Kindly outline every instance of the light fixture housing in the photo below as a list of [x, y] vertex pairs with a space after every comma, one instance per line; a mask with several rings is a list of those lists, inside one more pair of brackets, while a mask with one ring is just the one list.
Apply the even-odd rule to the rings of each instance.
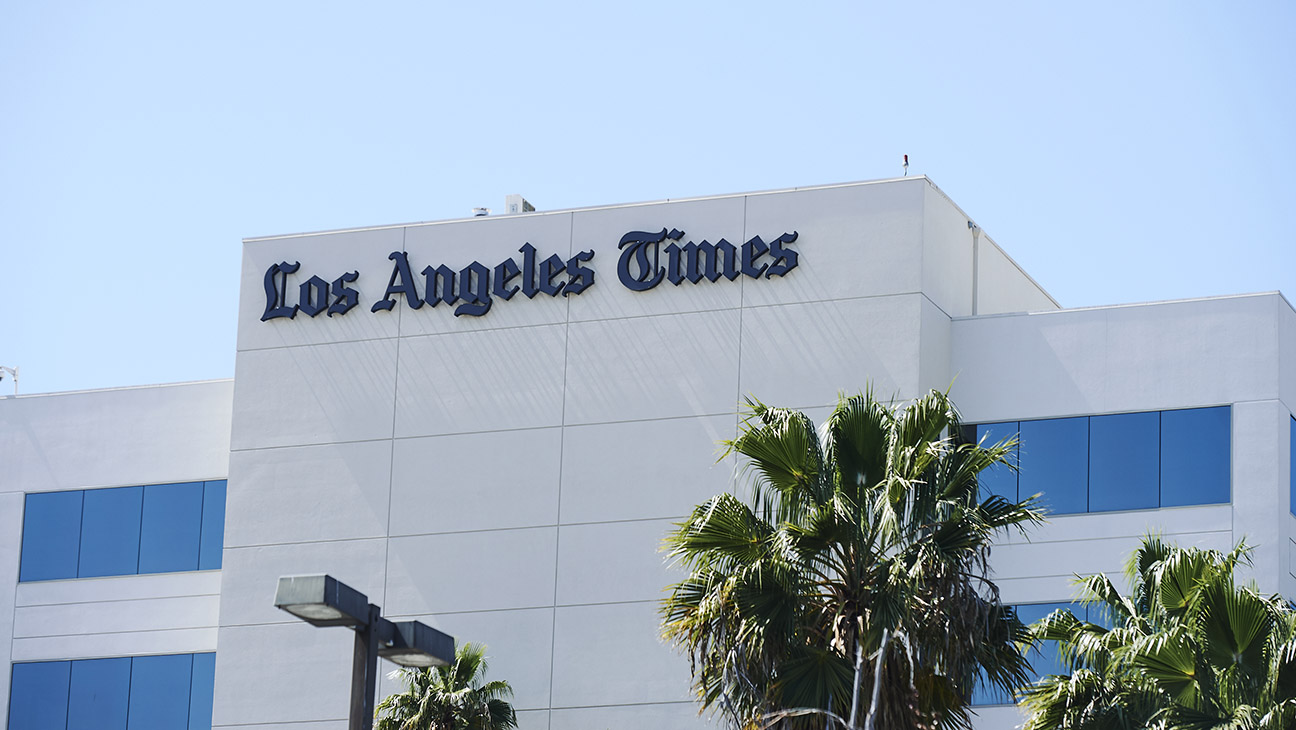
[[369, 605], [367, 596], [328, 575], [281, 576], [276, 591], [275, 606], [317, 627], [337, 626], [364, 627], [369, 623]]
[[378, 655], [399, 665], [406, 667], [423, 668], [435, 666], [447, 666], [453, 662], [455, 651], [455, 641], [453, 637], [418, 621], [391, 622], [390, 637], [379, 646]]

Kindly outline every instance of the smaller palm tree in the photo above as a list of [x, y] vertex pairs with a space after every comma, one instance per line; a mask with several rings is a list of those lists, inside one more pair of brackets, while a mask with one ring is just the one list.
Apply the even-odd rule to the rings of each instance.
[[1129, 596], [1121, 595], [1109, 577], [1100, 574], [1081, 580], [1082, 601], [1109, 617], [1111, 627], [1079, 620], [1068, 611], [1057, 611], [1031, 628], [1037, 641], [1057, 641], [1071, 665], [1071, 674], [1046, 676], [1021, 694], [1023, 703], [1031, 713], [1024, 730], [1137, 730], [1150, 727], [1162, 730], [1285, 730], [1296, 726], [1296, 611], [1280, 596], [1265, 596], [1234, 581], [1234, 568], [1247, 562], [1249, 550], [1242, 543], [1228, 553], [1167, 545], [1157, 537], [1147, 537], [1131, 557], [1127, 572], [1133, 590]]
[[517, 727], [515, 712], [510, 702], [514, 691], [506, 681], [483, 682], [487, 666], [484, 644], [467, 643], [458, 648], [454, 663], [448, 666], [423, 669], [400, 669], [388, 676], [399, 677], [404, 683], [407, 690], [386, 697], [377, 707], [376, 730], [504, 730]]

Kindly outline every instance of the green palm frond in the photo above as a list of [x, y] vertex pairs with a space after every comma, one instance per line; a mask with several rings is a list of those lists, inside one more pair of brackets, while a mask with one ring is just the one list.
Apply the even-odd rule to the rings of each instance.
[[1017, 643], [1027, 636], [1014, 612], [1001, 604], [986, 572], [990, 545], [1000, 531], [1040, 521], [1040, 512], [1030, 503], [978, 498], [977, 474], [1010, 458], [1012, 442], [986, 447], [956, 442], [958, 415], [945, 394], [935, 392], [895, 407], [868, 393], [841, 398], [820, 432], [802, 414], [748, 400], [748, 413], [729, 451], [742, 455], [754, 488], [750, 505], [724, 495], [702, 504], [665, 539], [671, 559], [691, 571], [686, 579], [670, 587], [662, 607], [663, 635], [689, 654], [698, 700], [739, 727], [758, 725], [774, 711], [801, 708], [778, 716], [781, 730], [822, 727], [822, 711], [847, 717], [857, 678], [868, 703], [875, 664], [866, 661], [858, 678], [855, 673], [856, 654], [882, 651], [884, 632], [896, 638], [886, 645], [881, 677], [878, 726], [905, 729], [970, 727], [966, 702], [977, 677], [1007, 690], [1024, 683], [1029, 667]]

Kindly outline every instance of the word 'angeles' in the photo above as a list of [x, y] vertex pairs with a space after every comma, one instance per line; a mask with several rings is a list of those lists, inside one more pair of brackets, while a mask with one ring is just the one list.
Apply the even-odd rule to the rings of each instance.
[[[565, 261], [557, 253], [539, 261], [537, 248], [526, 242], [520, 249], [521, 264], [511, 257], [491, 268], [475, 261], [457, 272], [444, 264], [422, 268], [422, 287], [414, 274], [405, 251], [395, 251], [387, 257], [394, 263], [383, 297], [371, 305], [370, 312], [389, 311], [396, 305], [395, 295], [402, 295], [410, 308], [456, 304], [454, 315], [482, 316], [490, 310], [495, 298], [507, 301], [520, 292], [529, 299], [543, 293], [549, 297], [578, 295], [595, 284], [595, 270], [585, 265], [594, 258], [594, 250], [581, 251]], [[783, 276], [798, 265], [798, 253], [784, 245], [797, 241], [797, 232], [785, 233], [767, 243], [756, 235], [739, 248], [721, 238], [715, 245], [707, 241], [678, 243], [685, 233], [665, 228], [658, 232], [631, 231], [619, 241], [618, 279], [631, 291], [647, 291], [667, 279], [677, 287], [686, 280], [697, 285], [703, 278], [714, 283], [722, 276], [732, 281], [742, 273], [754, 279]], [[289, 305], [287, 301], [290, 290], [289, 276], [300, 271], [300, 262], [271, 264], [263, 278], [267, 306], [261, 319], [294, 318], [298, 311], [312, 317], [326, 312], [328, 316], [343, 315], [359, 304], [359, 292], [352, 286], [359, 278], [359, 271], [346, 272], [330, 282], [314, 274], [297, 286], [297, 303]], [[760, 260], [768, 255], [770, 262]]]

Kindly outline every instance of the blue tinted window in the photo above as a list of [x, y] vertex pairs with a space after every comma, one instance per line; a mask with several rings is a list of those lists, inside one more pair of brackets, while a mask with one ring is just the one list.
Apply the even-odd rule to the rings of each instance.
[[[1012, 502], [1018, 501], [1018, 476], [1015, 470], [1004, 464], [997, 464], [979, 473], [978, 478], [981, 499], [991, 495], [999, 495]], [[1015, 421], [1006, 423], [976, 425], [976, 439], [982, 446], [989, 447], [1017, 434], [1018, 425]], [[1018, 463], [1018, 449], [1014, 447], [1009, 456], [1009, 463], [1014, 466]]]
[[134, 574], [138, 568], [139, 533], [142, 493], [142, 487], [127, 487], [123, 488], [87, 490], [85, 494], [82, 522], [80, 555], [78, 577], [85, 577]]
[[13, 665], [10, 692], [10, 704], [7, 726], [13, 730], [65, 730], [67, 715], [70, 662], [19, 663]]
[[1052, 514], [1087, 512], [1088, 456], [1088, 418], [1067, 418], [1020, 422], [1020, 455], [1019, 494], [1024, 498], [1040, 492], [1042, 505]]
[[139, 573], [190, 571], [198, 569], [200, 543], [199, 539], [203, 504], [203, 483], [181, 484], [152, 485], [144, 487], [143, 510], [140, 539]]
[[212, 721], [215, 657], [214, 653], [194, 654], [190, 695], [188, 730], [210, 730]]
[[20, 581], [35, 581], [76, 577], [80, 534], [83, 491], [28, 494], [25, 499], [20, 574]]
[[[1032, 668], [1032, 682], [1046, 675], [1058, 674], [1068, 674], [1069, 670], [1062, 659], [1060, 649], [1055, 642], [1051, 641], [1032, 649], [1028, 657]], [[1074, 611], [1076, 607], [1068, 603], [1048, 603], [1046, 604], [1027, 604], [1017, 606], [1018, 617], [1025, 624], [1030, 625], [1058, 610], [1070, 609]], [[1081, 606], [1079, 611], [1085, 610]]]
[[1089, 470], [1089, 511], [1152, 509], [1159, 506], [1159, 412], [1148, 412], [1090, 417]]
[[1161, 506], [1224, 503], [1230, 501], [1231, 408], [1223, 407], [1168, 411], [1162, 412], [1161, 443]]
[[1296, 515], [1296, 418], [1293, 418], [1290, 423], [1289, 440], [1289, 483], [1290, 481], [1289, 509], [1293, 515]]
[[189, 719], [189, 696], [193, 655], [180, 655], [133, 657], [130, 697], [129, 730], [176, 730], [187, 727]]
[[206, 481], [204, 489], [201, 534], [201, 548], [199, 566], [199, 570], [216, 569], [221, 568], [227, 480]]
[[127, 730], [127, 711], [131, 678], [131, 658], [113, 658], [109, 659], [81, 660], [72, 662], [67, 723], [67, 730]]

